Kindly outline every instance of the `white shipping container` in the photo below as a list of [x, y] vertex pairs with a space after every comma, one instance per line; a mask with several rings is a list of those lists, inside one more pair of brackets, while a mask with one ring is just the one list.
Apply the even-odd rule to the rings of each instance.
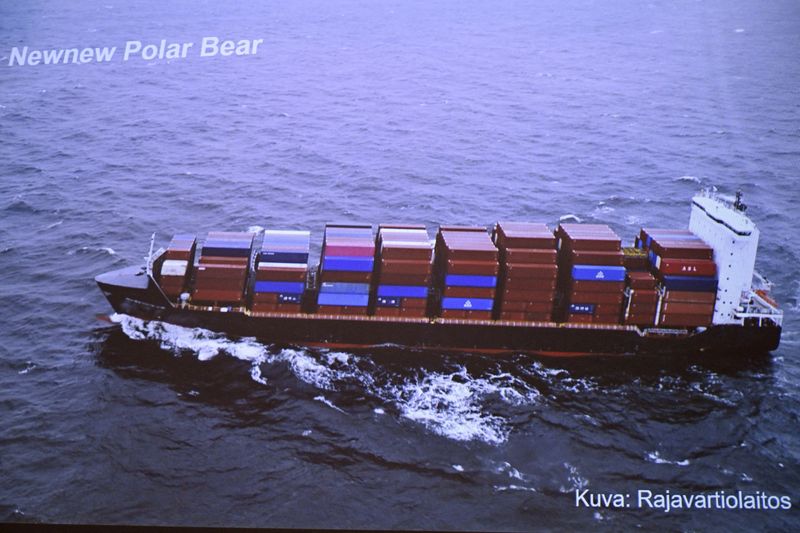
[[188, 264], [187, 260], [165, 260], [161, 268], [161, 275], [174, 276], [185, 276]]

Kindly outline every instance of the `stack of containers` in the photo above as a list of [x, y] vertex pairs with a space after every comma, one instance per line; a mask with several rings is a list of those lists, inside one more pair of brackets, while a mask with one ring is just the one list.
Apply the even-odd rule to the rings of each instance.
[[654, 273], [663, 291], [660, 307], [658, 313], [657, 325], [664, 326], [688, 327], [709, 326], [712, 320], [716, 298], [717, 280], [717, 270], [713, 255], [713, 249], [700, 239], [687, 230], [657, 230], [641, 229], [640, 240], [647, 250], [653, 266]]
[[624, 257], [621, 250], [621, 240], [609, 226], [602, 224], [561, 224], [557, 230], [560, 284], [564, 299], [564, 318], [566, 322], [615, 324], [620, 322], [624, 296], [625, 278]]
[[405, 225], [401, 226], [381, 224], [379, 228], [377, 239], [378, 257], [379, 261], [376, 265], [375, 316], [416, 317], [426, 317], [428, 290], [431, 282], [432, 270], [433, 247], [425, 226], [420, 225], [416, 226]]
[[256, 312], [268, 312], [297, 313], [301, 312], [302, 297], [305, 290], [308, 271], [308, 261], [310, 245], [310, 231], [266, 230], [260, 251], [257, 256], [256, 279], [253, 289], [252, 310]]
[[249, 270], [254, 234], [241, 232], [210, 232], [202, 248], [198, 266], [196, 270], [195, 289], [192, 298], [193, 302], [221, 305], [242, 305], [245, 287]]
[[319, 274], [318, 313], [326, 314], [367, 315], [375, 252], [375, 241], [371, 226], [345, 225], [337, 225], [327, 224], [325, 230]]
[[655, 324], [655, 317], [658, 305], [658, 294], [655, 277], [647, 271], [633, 270], [626, 273], [626, 291], [628, 296], [625, 309], [624, 323], [629, 325], [646, 326]]
[[484, 228], [457, 227], [441, 227], [437, 235], [436, 248], [436, 270], [438, 286], [442, 287], [441, 316], [445, 318], [463, 318], [485, 320], [491, 319], [499, 270], [498, 251]]
[[196, 247], [196, 239], [194, 235], [184, 234], [176, 234], [172, 238], [164, 254], [164, 259], [160, 267], [158, 282], [165, 294], [171, 299], [175, 300], [184, 292], [190, 268], [193, 264]]
[[500, 252], [500, 280], [498, 285], [497, 302], [498, 318], [502, 320], [529, 321], [550, 321], [552, 317], [558, 270], [557, 261], [556, 240], [552, 232], [545, 224], [533, 223], [498, 222], [494, 230], [492, 237]]

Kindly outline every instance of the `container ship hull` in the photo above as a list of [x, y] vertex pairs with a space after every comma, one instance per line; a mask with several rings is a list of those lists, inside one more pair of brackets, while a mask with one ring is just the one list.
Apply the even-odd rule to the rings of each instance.
[[491, 353], [527, 353], [548, 356], [588, 356], [607, 355], [684, 354], [737, 356], [770, 352], [778, 347], [781, 331], [780, 325], [770, 323], [735, 325], [713, 325], [706, 328], [688, 329], [640, 328], [635, 326], [489, 320], [469, 320], [438, 318], [406, 318], [312, 314], [282, 314], [254, 313], [243, 308], [207, 307], [188, 305], [173, 305], [143, 268], [134, 267], [99, 275], [96, 281], [116, 312], [145, 320], [154, 320], [191, 328], [199, 327], [235, 337], [253, 337], [265, 343], [304, 346], [324, 346], [341, 349], [354, 349], [395, 345], [434, 350]]

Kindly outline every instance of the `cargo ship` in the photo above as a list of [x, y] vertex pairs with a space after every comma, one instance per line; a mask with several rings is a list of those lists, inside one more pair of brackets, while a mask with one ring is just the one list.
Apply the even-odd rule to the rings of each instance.
[[537, 222], [498, 222], [491, 227], [441, 226], [430, 231], [425, 225], [403, 224], [358, 225], [326, 224], [319, 260], [310, 265], [310, 231], [271, 229], [255, 232], [209, 232], [203, 241], [190, 234], [175, 235], [166, 248], [153, 252], [153, 238], [145, 264], [98, 275], [95, 281], [116, 312], [143, 319], [217, 331], [233, 337], [253, 337], [270, 344], [351, 349], [402, 346], [423, 349], [493, 353], [525, 353], [553, 356], [637, 355], [681, 353], [733, 356], [768, 353], [779, 346], [783, 313], [770, 295], [771, 284], [754, 270], [760, 230], [748, 218], [739, 192], [732, 203], [704, 190], [692, 199], [688, 228], [641, 228], [630, 246], [623, 246], [622, 239], [606, 224], [561, 223], [554, 229]]

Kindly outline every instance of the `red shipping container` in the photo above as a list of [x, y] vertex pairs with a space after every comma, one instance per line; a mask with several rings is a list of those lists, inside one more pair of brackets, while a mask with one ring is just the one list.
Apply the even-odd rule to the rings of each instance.
[[550, 264], [555, 265], [557, 260], [557, 251], [554, 249], [535, 249], [509, 248], [501, 251], [501, 258], [502, 262], [507, 263], [545, 264]]
[[502, 280], [501, 284], [504, 291], [525, 292], [529, 292], [533, 291], [540, 292], [554, 291], [557, 284], [557, 280], [546, 280], [527, 278], [520, 279]]
[[252, 309], [253, 312], [287, 313], [296, 314], [301, 312], [301, 305], [299, 304], [284, 303], [280, 304], [258, 303], [254, 303]]
[[202, 283], [199, 279], [195, 284], [195, 288], [198, 290], [208, 290], [231, 291], [237, 291], [242, 292], [244, 289], [244, 281], [217, 279], [203, 280]]
[[715, 276], [717, 273], [717, 268], [714, 261], [693, 259], [668, 259], [662, 259], [658, 270], [662, 273], [668, 275], [693, 276]]
[[649, 325], [654, 325], [655, 319], [655, 312], [651, 313], [639, 313], [630, 315], [624, 320], [624, 324], [644, 326]]
[[249, 264], [249, 257], [231, 257], [209, 256], [201, 256], [198, 262], [201, 265], [220, 265], [237, 266], [241, 268], [246, 268]]
[[703, 303], [714, 304], [716, 300], [716, 293], [714, 292], [674, 291], [666, 291], [664, 295], [664, 302], [677, 302], [703, 304]]
[[529, 302], [525, 308], [525, 312], [530, 313], [551, 313], [553, 309], [553, 302]]
[[423, 310], [427, 308], [427, 298], [402, 298], [400, 302], [401, 307], [407, 309], [423, 309]]
[[256, 281], [288, 281], [305, 282], [307, 275], [307, 271], [298, 269], [276, 269], [272, 268], [266, 269], [261, 268], [256, 271]]
[[502, 311], [499, 316], [499, 320], [516, 321], [526, 321], [526, 315], [524, 312], [510, 311]]
[[621, 292], [608, 292], [604, 293], [600, 292], [580, 291], [573, 291], [567, 296], [570, 302], [600, 303], [609, 304], [621, 304], [624, 300], [624, 294]]
[[548, 300], [555, 297], [552, 289], [540, 290], [520, 290], [511, 288], [507, 288], [501, 292], [501, 299], [506, 302], [511, 301], [544, 301], [546, 297]]
[[705, 245], [691, 245], [674, 241], [667, 241], [662, 243], [653, 240], [653, 251], [664, 260], [670, 258], [698, 259], [713, 260], [713, 249]]
[[595, 265], [602, 265], [623, 266], [624, 258], [622, 251], [597, 251], [575, 250], [571, 252], [570, 257], [572, 264]]
[[319, 283], [326, 282], [337, 282], [360, 283], [370, 283], [372, 278], [372, 272], [360, 272], [338, 271], [322, 271], [318, 277]]
[[389, 274], [381, 272], [378, 278], [378, 285], [401, 285], [424, 286], [429, 286], [431, 281], [431, 274], [412, 274], [408, 275], [402, 274]]
[[464, 275], [476, 275], [497, 276], [499, 272], [499, 265], [497, 262], [485, 261], [451, 261], [453, 260], [447, 262], [447, 274]]
[[656, 280], [654, 276], [648, 272], [629, 272], [626, 273], [626, 281], [627, 285], [634, 289], [655, 289], [656, 285]]
[[440, 315], [443, 318], [466, 318], [467, 311], [462, 310], [450, 309], [442, 309]]
[[552, 312], [548, 311], [546, 312], [525, 312], [525, 318], [527, 321], [540, 322], [552, 322]]
[[659, 296], [656, 290], [639, 289], [641, 290], [634, 290], [631, 294], [630, 298], [633, 303], [638, 304], [655, 304], [658, 300]]
[[317, 314], [324, 315], [367, 315], [367, 307], [339, 306], [319, 305], [318, 308]]
[[374, 246], [362, 246], [339, 244], [325, 244], [323, 255], [326, 257], [372, 257], [375, 255]]
[[529, 278], [549, 280], [556, 280], [558, 269], [556, 265], [523, 264], [517, 263], [510, 263], [505, 265], [505, 278], [510, 279]]
[[380, 272], [383, 274], [392, 274], [413, 275], [417, 274], [426, 275], [431, 272], [431, 266], [430, 262], [423, 260], [416, 260], [382, 259], [380, 263]]
[[569, 323], [592, 323], [593, 319], [592, 315], [582, 314], [568, 314], [565, 321]]
[[481, 287], [457, 287], [445, 286], [443, 293], [443, 297], [468, 298], [495, 298], [495, 288], [491, 287], [487, 288]]
[[555, 248], [555, 238], [553, 234], [545, 224], [541, 223], [505, 222], [498, 222], [495, 228], [495, 241], [498, 247], [503, 248]]
[[410, 318], [422, 318], [426, 316], [426, 310], [423, 308], [412, 308], [402, 307], [398, 309], [400, 310], [399, 316]]
[[617, 291], [621, 292], [624, 288], [624, 282], [618, 282], [582, 280], [571, 280], [571, 282], [568, 286], [566, 292], [578, 291], [585, 292], [604, 292], [608, 293]]
[[662, 313], [683, 314], [713, 314], [714, 308], [714, 304], [683, 303], [682, 302], [664, 302], [661, 307]]
[[711, 314], [662, 314], [659, 318], [659, 325], [663, 326], [678, 327], [693, 327], [710, 326], [712, 318]]
[[433, 251], [430, 245], [424, 246], [407, 246], [385, 245], [381, 248], [380, 257], [387, 260], [391, 259], [414, 260], [420, 260], [430, 262], [433, 255]]
[[475, 233], [482, 233], [488, 236], [487, 229], [483, 227], [451, 225], [450, 225], [448, 226], [440, 226], [439, 232], [450, 232]]
[[196, 289], [192, 296], [192, 302], [218, 302], [228, 304], [240, 304], [242, 301], [242, 291], [218, 290], [210, 290]]
[[385, 317], [400, 317], [400, 308], [394, 307], [376, 307], [374, 312], [374, 316]]

